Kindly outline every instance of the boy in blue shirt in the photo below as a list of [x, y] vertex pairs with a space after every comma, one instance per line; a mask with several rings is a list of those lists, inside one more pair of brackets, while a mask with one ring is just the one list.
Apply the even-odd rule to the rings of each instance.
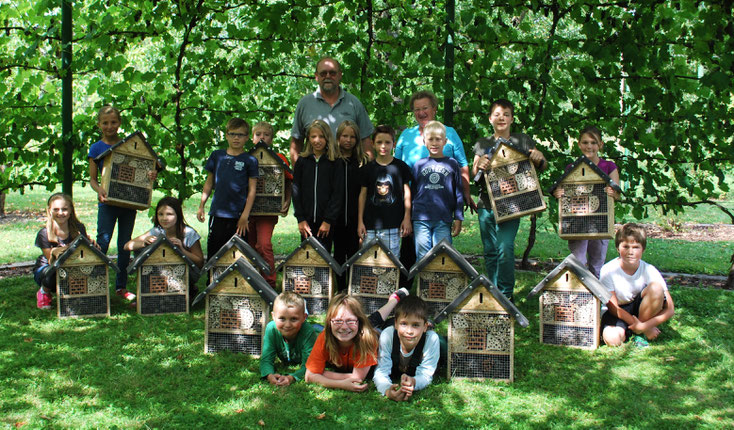
[[416, 257], [417, 262], [436, 244], [446, 237], [451, 243], [451, 238], [457, 236], [460, 232], [463, 219], [463, 198], [459, 165], [454, 159], [444, 156], [443, 148], [446, 143], [445, 126], [437, 121], [431, 121], [424, 127], [424, 136], [425, 144], [429, 152], [429, 157], [419, 160], [413, 167], [412, 213], [413, 229], [415, 241]]
[[210, 156], [205, 165], [208, 175], [202, 191], [201, 201], [197, 213], [197, 217], [200, 222], [204, 222], [205, 203], [214, 189], [214, 195], [209, 213], [209, 230], [207, 242], [207, 255], [211, 258], [235, 234], [245, 237], [248, 229], [249, 215], [255, 198], [258, 173], [258, 163], [256, 159], [244, 151], [244, 146], [249, 138], [249, 126], [246, 121], [238, 118], [233, 118], [228, 121], [226, 137], [228, 144], [228, 148], [215, 150]]

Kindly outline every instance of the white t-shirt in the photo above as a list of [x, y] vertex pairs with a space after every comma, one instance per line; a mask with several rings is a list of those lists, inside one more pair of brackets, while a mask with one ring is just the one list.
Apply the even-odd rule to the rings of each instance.
[[634, 298], [641, 293], [644, 288], [651, 283], [656, 282], [661, 284], [666, 292], [667, 286], [665, 281], [659, 271], [652, 265], [641, 260], [640, 265], [637, 270], [633, 275], [628, 275], [622, 270], [619, 257], [610, 261], [603, 266], [600, 272], [600, 280], [607, 290], [616, 293], [617, 300], [620, 305], [627, 304], [633, 301]]

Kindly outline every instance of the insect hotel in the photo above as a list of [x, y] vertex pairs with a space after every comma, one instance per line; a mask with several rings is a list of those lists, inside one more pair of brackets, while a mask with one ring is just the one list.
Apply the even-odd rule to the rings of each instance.
[[432, 316], [436, 314], [454, 300], [478, 274], [475, 268], [452, 246], [446, 238], [437, 244], [420, 260], [412, 267], [408, 275], [409, 279], [417, 277], [417, 287], [416, 294], [428, 304]]
[[107, 204], [140, 210], [148, 209], [150, 205], [154, 181], [149, 178], [148, 173], [162, 167], [163, 163], [150, 146], [141, 132], [135, 132], [96, 157], [95, 161], [103, 160], [101, 171], [101, 177], [100, 184], [107, 194]]
[[435, 321], [437, 323], [448, 317], [448, 378], [492, 379], [512, 382], [514, 374], [514, 321], [526, 328], [530, 323], [517, 308], [484, 275], [480, 275], [447, 306], [440, 312]]
[[137, 312], [143, 315], [185, 313], [189, 312], [189, 282], [191, 278], [197, 279], [200, 272], [196, 265], [163, 235], [157, 238], [154, 242], [141, 250], [139, 255], [134, 259], [128, 268], [129, 275], [137, 270]]
[[570, 346], [587, 349], [595, 349], [599, 346], [600, 332], [600, 306], [607, 303], [612, 295], [602, 284], [576, 257], [571, 254], [543, 279], [531, 292], [528, 297], [539, 294], [540, 342], [545, 344]]
[[205, 353], [213, 353], [225, 350], [259, 357], [262, 351], [262, 339], [273, 302], [278, 295], [256, 270], [243, 258], [239, 258], [216, 276], [210, 285], [195, 298], [193, 305], [205, 298], [206, 319], [205, 342]]
[[498, 145], [490, 156], [490, 169], [484, 176], [494, 215], [497, 223], [543, 211], [546, 207], [534, 165], [529, 159], [529, 153], [516, 146], [510, 141], [503, 139], [498, 139]]
[[99, 250], [83, 235], [79, 235], [50, 266], [55, 272], [58, 298], [58, 317], [105, 316], [110, 316], [109, 293], [109, 267], [119, 273], [117, 266], [103, 253]]
[[558, 187], [562, 187], [564, 194], [559, 201], [559, 236], [564, 239], [605, 239], [614, 237], [614, 199], [606, 194], [605, 188], [609, 186], [621, 194], [621, 188], [593, 162], [583, 155], [574, 162], [548, 192], [552, 194]]
[[238, 235], [234, 235], [218, 252], [207, 261], [201, 269], [201, 272], [209, 272], [209, 281], [211, 282], [233, 263], [240, 258], [244, 258], [248, 263], [265, 274], [271, 274], [271, 269], [269, 265], [260, 254]]
[[249, 153], [258, 160], [259, 177], [257, 178], [256, 195], [251, 211], [251, 215], [285, 215], [281, 212], [285, 201], [285, 178], [286, 174], [292, 176], [292, 171], [288, 165], [271, 147], [261, 140], [255, 146]]
[[399, 278], [401, 272], [407, 276], [408, 272], [398, 259], [389, 249], [382, 240], [376, 237], [364, 243], [360, 250], [344, 264], [344, 270], [349, 270], [349, 294], [359, 298], [367, 314], [374, 312], [383, 306], [388, 300], [390, 295], [399, 288]]
[[330, 253], [312, 236], [306, 239], [278, 266], [277, 271], [283, 270], [283, 291], [292, 291], [301, 295], [305, 300], [309, 314], [325, 314], [328, 308], [328, 304], [336, 288], [335, 277], [341, 274], [342, 268], [334, 259]]

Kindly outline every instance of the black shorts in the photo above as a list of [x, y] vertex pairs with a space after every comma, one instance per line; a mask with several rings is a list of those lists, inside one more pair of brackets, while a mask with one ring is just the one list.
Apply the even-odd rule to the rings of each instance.
[[[603, 316], [601, 322], [601, 333], [608, 326], [614, 326], [622, 328], [625, 330], [626, 340], [634, 333], [628, 329], [628, 324], [623, 320], [611, 314], [608, 310]], [[641, 294], [637, 294], [631, 302], [623, 305], [619, 305], [619, 307], [635, 317], [639, 317], [639, 310], [642, 299]], [[666, 296], [663, 296], [663, 309], [665, 309], [667, 305], [667, 300]]]

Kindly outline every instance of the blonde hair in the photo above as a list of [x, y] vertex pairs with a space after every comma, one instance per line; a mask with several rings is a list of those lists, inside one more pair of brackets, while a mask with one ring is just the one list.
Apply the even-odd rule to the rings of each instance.
[[256, 130], [261, 129], [270, 132], [271, 136], [274, 136], [274, 130], [273, 126], [269, 123], [265, 121], [259, 121], [253, 125], [252, 130], [253, 134]]
[[325, 153], [330, 161], [334, 161], [339, 158], [342, 158], [340, 152], [337, 150], [331, 130], [329, 126], [326, 122], [317, 119], [311, 122], [306, 129], [304, 145], [304, 149], [299, 156], [302, 157], [307, 157], [313, 154], [313, 149], [310, 143], [309, 138], [310, 131], [314, 128], [316, 128], [322, 132], [326, 140], [326, 144]]
[[273, 306], [274, 310], [276, 306], [281, 305], [288, 307], [294, 307], [300, 309], [301, 311], [305, 311], [305, 302], [303, 298], [297, 293], [290, 291], [284, 291], [278, 295], [274, 301]]
[[356, 161], [360, 167], [369, 161], [369, 156], [364, 150], [360, 136], [360, 130], [357, 124], [350, 120], [344, 120], [338, 127], [336, 133], [336, 142], [338, 146], [341, 136], [347, 128], [351, 128], [355, 134], [356, 138], [356, 143], [352, 151], [352, 154], [349, 158], [349, 160]]
[[331, 301], [326, 315], [324, 332], [325, 334], [325, 346], [329, 354], [329, 361], [337, 367], [341, 367], [346, 363], [342, 363], [339, 354], [339, 342], [332, 332], [331, 321], [338, 312], [340, 307], [344, 306], [357, 317], [359, 326], [358, 332], [353, 339], [353, 359], [355, 363], [377, 358], [378, 336], [368, 319], [359, 300], [352, 296], [343, 293], [334, 297]]
[[101, 117], [102, 116], [107, 114], [114, 113], [117, 117], [118, 121], [121, 121], [121, 115], [120, 110], [115, 107], [111, 105], [107, 104], [108, 105], [103, 105], [99, 110], [97, 114], [97, 121], [99, 124]]
[[437, 121], [429, 121], [424, 127], [424, 136], [428, 134], [428, 133], [432, 131], [435, 132], [440, 132], [445, 139], [446, 137], [446, 128], [441, 122]]
[[78, 219], [75, 211], [72, 199], [69, 195], [62, 193], [55, 193], [50, 196], [47, 202], [47, 219], [46, 223], [47, 237], [49, 241], [58, 243], [57, 228], [57, 224], [54, 223], [50, 208], [52, 203], [57, 200], [64, 200], [69, 206], [69, 210], [70, 212], [68, 221], [69, 239], [72, 240], [76, 238], [80, 233], [80, 227], [81, 223]]

